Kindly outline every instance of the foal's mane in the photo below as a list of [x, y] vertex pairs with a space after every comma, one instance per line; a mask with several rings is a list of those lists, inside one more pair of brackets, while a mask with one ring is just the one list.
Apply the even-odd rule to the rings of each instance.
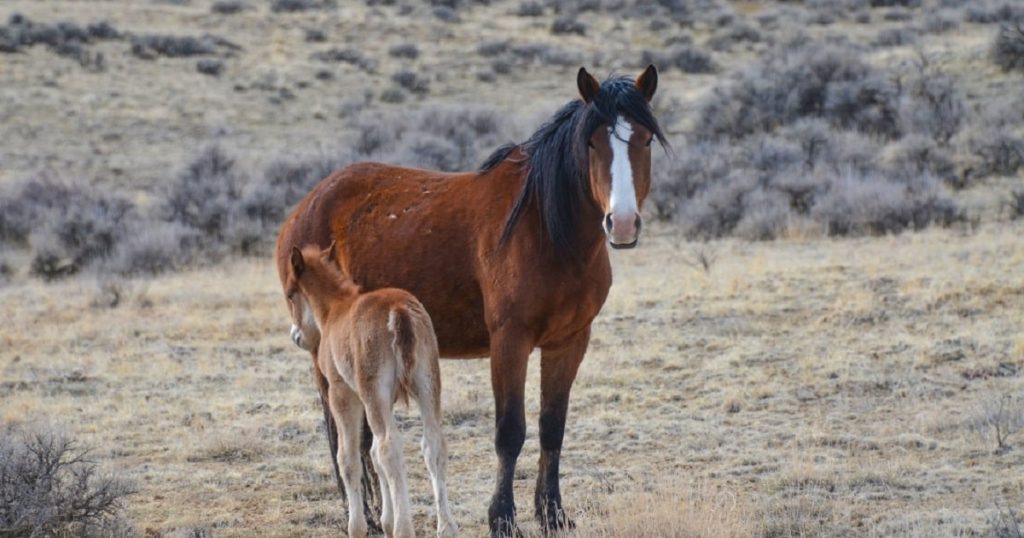
[[360, 293], [360, 287], [340, 268], [338, 264], [329, 259], [326, 254], [313, 244], [300, 250], [306, 264], [306, 270], [314, 273], [326, 280], [326, 284], [332, 286], [334, 291], [340, 294], [353, 295]]
[[479, 171], [484, 173], [493, 169], [510, 157], [519, 148], [525, 156], [519, 162], [527, 171], [526, 178], [502, 229], [501, 244], [506, 244], [528, 205], [536, 201], [545, 230], [556, 254], [565, 259], [577, 260], [581, 257], [577, 214], [582, 205], [589, 202], [589, 140], [599, 125], [613, 125], [619, 115], [626, 116], [650, 131], [664, 147], [666, 143], [663, 133], [644, 96], [638, 91], [633, 80], [627, 77], [613, 77], [603, 82], [597, 95], [588, 103], [575, 99], [566, 104], [523, 143], [500, 146], [483, 163]]

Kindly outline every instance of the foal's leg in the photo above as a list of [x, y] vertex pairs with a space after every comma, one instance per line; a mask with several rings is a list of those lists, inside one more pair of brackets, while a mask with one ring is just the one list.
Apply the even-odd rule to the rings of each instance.
[[367, 536], [367, 522], [363, 508], [362, 467], [360, 448], [360, 429], [363, 419], [363, 406], [356, 392], [344, 384], [340, 386], [331, 386], [329, 393], [330, 406], [338, 428], [339, 449], [337, 458], [346, 492], [349, 519], [348, 528], [349, 536], [354, 538]]
[[[391, 491], [385, 474], [381, 457], [380, 443], [377, 437], [374, 435], [370, 451], [374, 468], [379, 486], [382, 501], [381, 524], [385, 536], [393, 536], [394, 530], [394, 516]], [[368, 423], [366, 428], [370, 429]]]
[[423, 387], [429, 383], [420, 383], [416, 399], [420, 409], [424, 430], [421, 447], [426, 465], [430, 476], [435, 499], [435, 508], [437, 515], [437, 537], [450, 537], [456, 535], [458, 529], [450, 510], [446, 484], [447, 446], [442, 431], [441, 420], [440, 393], [431, 386]]
[[393, 415], [393, 389], [385, 390], [382, 383], [371, 387], [371, 391], [361, 391], [361, 395], [366, 408], [367, 418], [374, 435], [375, 452], [379, 455], [380, 465], [383, 471], [382, 482], [386, 480], [392, 501], [393, 515], [393, 536], [400, 538], [414, 537], [409, 496], [402, 457], [402, 439]]
[[491, 333], [491, 379], [495, 402], [495, 448], [498, 459], [498, 468], [496, 486], [489, 508], [489, 524], [492, 537], [520, 535], [515, 522], [516, 513], [513, 492], [513, 481], [516, 462], [525, 439], [526, 432], [524, 402], [525, 379], [529, 354], [533, 347], [533, 342], [524, 332], [505, 327]]
[[539, 434], [541, 449], [535, 497], [535, 516], [544, 529], [572, 528], [575, 524], [565, 515], [562, 505], [559, 483], [559, 463], [569, 399], [570, 391], [589, 342], [589, 328], [574, 336], [569, 342], [557, 347], [542, 349], [541, 368], [541, 407], [539, 421]]

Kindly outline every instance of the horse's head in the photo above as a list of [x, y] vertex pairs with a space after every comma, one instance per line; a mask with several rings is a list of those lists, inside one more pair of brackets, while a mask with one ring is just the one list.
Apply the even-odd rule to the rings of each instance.
[[578, 73], [577, 82], [581, 96], [587, 108], [586, 120], [580, 124], [580, 145], [586, 142], [590, 192], [594, 202], [602, 211], [602, 227], [612, 248], [631, 248], [637, 245], [642, 223], [640, 209], [651, 188], [651, 144], [656, 139], [664, 145], [664, 137], [648, 106], [656, 90], [658, 76], [655, 66], [651, 65], [635, 80], [616, 78], [600, 83], [582, 67]]

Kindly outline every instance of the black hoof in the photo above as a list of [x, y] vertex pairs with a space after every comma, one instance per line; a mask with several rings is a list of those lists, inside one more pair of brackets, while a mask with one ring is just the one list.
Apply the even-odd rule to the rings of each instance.
[[537, 520], [545, 534], [555, 532], [571, 530], [577, 527], [575, 522], [566, 515], [563, 509], [554, 506], [550, 506], [542, 512], [538, 512], [536, 515]]
[[516, 525], [515, 522], [508, 519], [497, 519], [490, 522], [490, 534], [491, 538], [523, 538], [523, 534]]

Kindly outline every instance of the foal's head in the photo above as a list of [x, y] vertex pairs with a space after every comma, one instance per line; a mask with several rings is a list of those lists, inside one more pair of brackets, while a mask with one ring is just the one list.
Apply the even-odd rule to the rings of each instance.
[[591, 196], [603, 213], [602, 226], [612, 248], [633, 248], [637, 243], [641, 227], [640, 209], [651, 188], [651, 145], [654, 140], [664, 143], [663, 135], [648, 106], [657, 88], [658, 77], [656, 68], [651, 64], [637, 79], [615, 78], [600, 83], [582, 67], [578, 72], [577, 84], [583, 101], [586, 105], [584, 119], [578, 127], [586, 141]]
[[319, 346], [321, 332], [317, 324], [316, 311], [321, 311], [333, 301], [337, 301], [358, 293], [358, 289], [338, 266], [335, 243], [333, 241], [327, 249], [321, 250], [314, 245], [309, 245], [301, 249], [293, 247], [290, 257], [285, 285], [285, 292], [293, 323], [291, 330], [291, 336], [294, 343], [303, 349], [312, 351]]

